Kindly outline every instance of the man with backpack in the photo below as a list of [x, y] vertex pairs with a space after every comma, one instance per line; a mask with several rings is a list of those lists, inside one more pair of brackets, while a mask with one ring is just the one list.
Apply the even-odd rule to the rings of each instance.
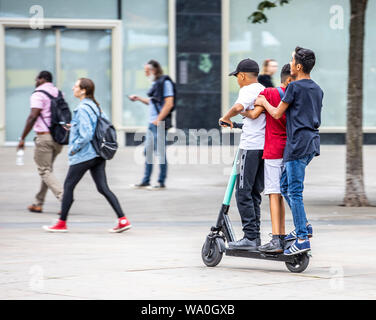
[[[172, 127], [171, 120], [171, 114], [175, 105], [176, 91], [174, 83], [169, 76], [163, 74], [163, 70], [158, 62], [154, 60], [150, 60], [145, 66], [145, 74], [152, 83], [152, 86], [148, 93], [148, 99], [134, 95], [129, 96], [130, 101], [139, 101], [149, 106], [150, 110], [150, 116], [148, 129], [145, 142], [145, 157], [146, 155], [145, 171], [143, 179], [139, 184], [132, 185], [133, 188], [146, 188], [150, 190], [165, 190], [165, 181], [167, 174], [166, 141], [167, 130]], [[154, 158], [154, 154], [157, 155], [160, 167], [160, 173], [157, 186], [150, 186], [150, 179], [153, 167]]]
[[[41, 184], [39, 192], [36, 195], [33, 204], [28, 207], [29, 212], [42, 212], [42, 208], [44, 203], [47, 190], [50, 189], [56, 198], [61, 202], [63, 194], [63, 188], [61, 183], [57, 179], [53, 173], [53, 165], [57, 156], [61, 151], [63, 146], [67, 141], [67, 137], [60, 137], [59, 143], [55, 141], [55, 137], [61, 135], [61, 132], [68, 137], [68, 132], [64, 133], [65, 130], [61, 127], [55, 130], [52, 119], [54, 115], [55, 119], [57, 109], [63, 106], [65, 114], [65, 121], [70, 123], [70, 112], [59, 90], [52, 84], [52, 74], [47, 71], [41, 71], [36, 78], [36, 89], [32, 94], [30, 100], [30, 106], [31, 110], [26, 122], [25, 126], [18, 145], [18, 149], [23, 149], [25, 145], [25, 140], [30, 131], [34, 129], [36, 135], [34, 139], [35, 144], [34, 155], [34, 160], [37, 166], [39, 174], [41, 178]], [[52, 134], [52, 128], [54, 129]]]

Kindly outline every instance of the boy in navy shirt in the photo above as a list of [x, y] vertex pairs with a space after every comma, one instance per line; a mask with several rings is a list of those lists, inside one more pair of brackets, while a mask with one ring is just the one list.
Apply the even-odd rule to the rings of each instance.
[[284, 255], [293, 255], [308, 251], [310, 250], [310, 246], [309, 237], [312, 236], [312, 227], [307, 220], [303, 202], [303, 186], [306, 167], [314, 157], [320, 155], [320, 146], [319, 127], [321, 123], [321, 115], [323, 92], [319, 86], [310, 78], [310, 73], [314, 66], [316, 60], [314, 52], [311, 50], [298, 47], [294, 51], [291, 66], [291, 75], [296, 77], [296, 81], [290, 83], [286, 90], [285, 95], [277, 108], [270, 105], [264, 96], [260, 95], [255, 104], [256, 105], [262, 105], [273, 118], [280, 119], [286, 111], [286, 126], [287, 140], [284, 152], [284, 163], [285, 167], [281, 179], [281, 191], [292, 211], [295, 228], [285, 239], [296, 239], [293, 245], [284, 251]]

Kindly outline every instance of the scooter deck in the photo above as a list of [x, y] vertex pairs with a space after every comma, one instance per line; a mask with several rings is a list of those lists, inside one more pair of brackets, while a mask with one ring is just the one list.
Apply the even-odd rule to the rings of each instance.
[[276, 254], [269, 253], [265, 253], [258, 251], [250, 251], [246, 250], [236, 249], [227, 248], [225, 252], [226, 256], [232, 256], [249, 258], [266, 260], [277, 261], [294, 263], [296, 256], [293, 255], [291, 256], [284, 255], [283, 253], [274, 253]]

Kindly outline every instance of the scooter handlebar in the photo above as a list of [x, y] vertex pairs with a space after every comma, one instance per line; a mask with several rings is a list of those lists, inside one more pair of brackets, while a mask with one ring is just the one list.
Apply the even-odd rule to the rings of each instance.
[[[233, 122], [233, 128], [242, 129], [243, 125], [244, 124], [240, 123]], [[221, 121], [220, 124], [223, 125], [227, 126], [229, 127], [230, 125], [228, 123]]]

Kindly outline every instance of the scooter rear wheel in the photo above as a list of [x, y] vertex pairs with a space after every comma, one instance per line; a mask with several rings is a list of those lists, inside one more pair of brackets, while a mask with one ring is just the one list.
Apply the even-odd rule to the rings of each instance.
[[297, 255], [293, 263], [289, 262], [285, 262], [287, 269], [291, 272], [296, 273], [300, 273], [304, 271], [305, 271], [308, 266], [309, 262], [309, 257], [307, 253], [302, 253], [304, 254]]
[[[223, 239], [219, 238], [214, 238], [216, 239], [211, 240], [207, 238], [205, 243], [204, 243], [201, 254], [202, 255], [202, 259], [205, 265], [209, 267], [214, 267], [218, 265], [222, 259], [223, 255], [223, 251], [222, 253], [220, 249], [223, 245], [224, 247]], [[205, 255], [204, 250], [204, 249], [207, 244], [207, 241], [211, 241], [209, 249], [207, 253]]]

